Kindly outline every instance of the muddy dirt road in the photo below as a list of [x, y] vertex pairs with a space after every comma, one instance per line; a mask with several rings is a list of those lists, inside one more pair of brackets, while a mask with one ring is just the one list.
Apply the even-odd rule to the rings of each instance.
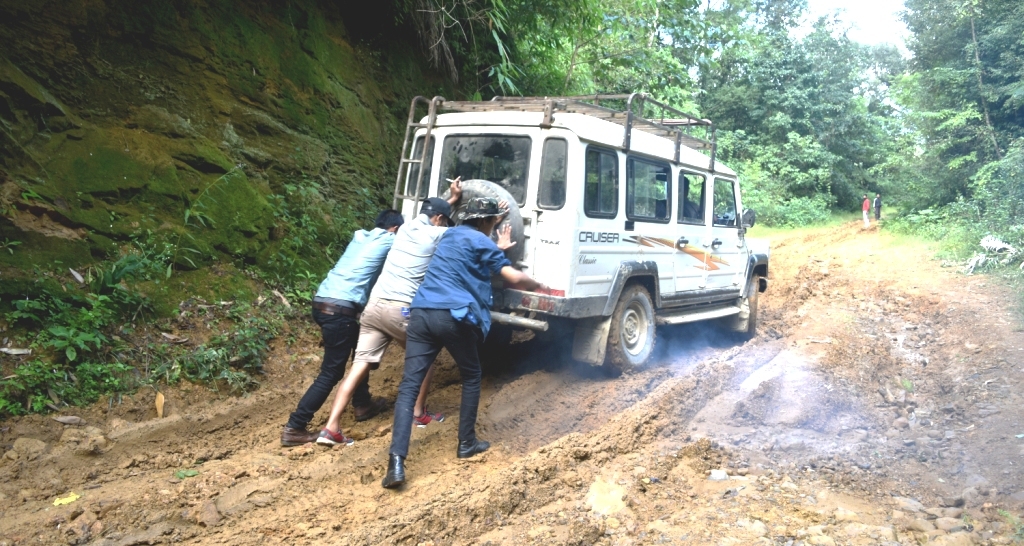
[[[152, 390], [117, 405], [104, 404], [74, 412], [86, 425], [64, 425], [41, 415], [0, 423], [0, 544], [316, 543], [353, 544], [1006, 544], [1023, 539], [1024, 466], [1024, 336], [1017, 296], [988, 277], [965, 277], [932, 261], [927, 247], [849, 225], [783, 234], [773, 239], [771, 285], [762, 300], [759, 337], [742, 345], [701, 324], [662, 330], [656, 362], [643, 372], [614, 379], [570, 361], [566, 344], [526, 340], [513, 346], [512, 364], [487, 374], [478, 432], [494, 446], [483, 456], [463, 461], [455, 458], [459, 390], [457, 371], [443, 359], [429, 405], [450, 418], [414, 431], [406, 488], [396, 492], [381, 489], [392, 414], [355, 424], [349, 412], [342, 426], [359, 441], [349, 447], [279, 447], [279, 430], [320, 363], [315, 340], [277, 349], [262, 389], [244, 399], [215, 399], [199, 386], [168, 390], [164, 418], [157, 419]], [[400, 354], [391, 354], [370, 381], [373, 392], [393, 399], [400, 376]], [[70, 491], [81, 496], [67, 505], [53, 506]]]

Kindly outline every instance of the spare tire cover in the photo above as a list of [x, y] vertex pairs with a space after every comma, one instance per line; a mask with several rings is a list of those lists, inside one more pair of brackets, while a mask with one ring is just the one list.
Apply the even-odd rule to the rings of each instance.
[[[492, 240], [497, 241], [497, 233], [499, 229], [504, 229], [506, 225], [511, 225], [511, 240], [517, 244], [505, 251], [507, 257], [515, 265], [522, 260], [525, 253], [525, 238], [524, 225], [519, 207], [510, 193], [500, 186], [487, 180], [475, 179], [461, 181], [462, 193], [460, 201], [454, 209], [452, 219], [457, 225], [461, 225], [466, 203], [473, 198], [486, 197], [507, 201], [509, 212], [491, 235]], [[446, 191], [441, 197], [447, 199], [450, 195], [450, 191]]]

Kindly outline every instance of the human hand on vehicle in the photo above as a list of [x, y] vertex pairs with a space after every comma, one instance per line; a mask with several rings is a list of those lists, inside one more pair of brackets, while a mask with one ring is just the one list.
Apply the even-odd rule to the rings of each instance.
[[498, 237], [497, 244], [498, 248], [504, 251], [516, 245], [516, 242], [511, 240], [511, 225], [506, 225], [497, 230]]
[[461, 176], [454, 178], [454, 180], [450, 180], [450, 186], [449, 188], [450, 196], [448, 199], [449, 204], [453, 206], [458, 203], [461, 198], [462, 193], [461, 180]]
[[500, 200], [498, 203], [498, 208], [500, 212], [499, 218], [503, 218], [508, 215], [509, 211], [509, 203], [505, 200]]

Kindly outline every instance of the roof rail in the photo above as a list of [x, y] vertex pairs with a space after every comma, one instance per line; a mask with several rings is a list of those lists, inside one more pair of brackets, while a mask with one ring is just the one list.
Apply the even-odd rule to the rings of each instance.
[[[441, 111], [458, 112], [520, 111], [545, 113], [540, 127], [548, 128], [552, 125], [555, 114], [559, 112], [585, 114], [616, 123], [625, 127], [622, 147], [628, 152], [630, 148], [633, 129], [664, 137], [674, 141], [675, 145], [674, 161], [679, 163], [681, 146], [710, 151], [710, 171], [715, 171], [716, 142], [715, 127], [710, 120], [702, 119], [656, 100], [644, 93], [626, 94], [603, 94], [556, 97], [508, 97], [498, 96], [489, 101], [443, 101], [437, 106]], [[694, 129], [703, 130], [703, 138], [699, 138], [693, 134]], [[612, 107], [622, 105], [621, 109]]]

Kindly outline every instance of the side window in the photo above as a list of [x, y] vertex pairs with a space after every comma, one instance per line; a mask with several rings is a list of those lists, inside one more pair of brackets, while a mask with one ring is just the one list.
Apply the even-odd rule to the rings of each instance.
[[633, 220], [660, 222], [668, 222], [670, 218], [670, 181], [671, 171], [668, 165], [639, 159], [631, 157], [627, 159], [626, 215], [628, 219]]
[[[424, 161], [424, 172], [419, 197], [424, 200], [428, 194], [428, 188], [430, 184], [430, 178], [432, 161], [434, 149], [434, 137], [431, 136], [429, 146]], [[408, 171], [409, 175], [406, 184], [405, 195], [412, 195], [415, 193], [418, 173], [421, 167], [420, 163], [411, 163]], [[415, 142], [410, 159], [418, 159], [423, 150], [424, 141], [423, 137], [418, 137]]]
[[545, 141], [543, 149], [538, 194], [538, 206], [543, 209], [560, 209], [565, 204], [566, 188], [567, 141], [563, 139], [557, 138], [550, 138]]
[[590, 217], [605, 218], [615, 218], [617, 214], [618, 180], [618, 157], [614, 152], [595, 148], [588, 148], [585, 159], [585, 185], [584, 208], [585, 214]]
[[714, 185], [714, 195], [713, 226], [736, 227], [736, 208], [735, 187], [734, 182], [724, 179], [716, 179]]
[[678, 185], [679, 201], [678, 222], [683, 223], [704, 224], [704, 200], [706, 184], [706, 177], [702, 175], [680, 172]]

